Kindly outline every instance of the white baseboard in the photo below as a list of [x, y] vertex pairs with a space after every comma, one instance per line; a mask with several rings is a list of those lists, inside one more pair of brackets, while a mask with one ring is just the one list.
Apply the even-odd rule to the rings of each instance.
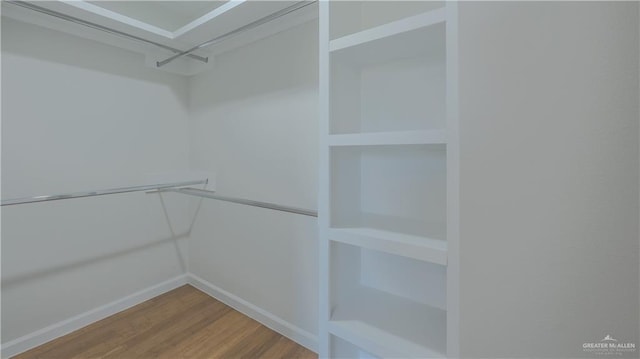
[[252, 318], [273, 330], [287, 337], [312, 351], [317, 352], [318, 346], [318, 340], [317, 336], [298, 327], [257, 306], [246, 301], [241, 298], [230, 293], [195, 275], [191, 273], [187, 274], [189, 284], [242, 313]]
[[13, 340], [1, 345], [1, 352], [2, 358], [7, 358], [21, 353], [35, 347], [72, 332], [90, 324], [122, 311], [169, 291], [189, 283], [188, 276], [184, 274], [140, 291], [123, 298], [86, 312]]
[[0, 350], [2, 358], [8, 358], [16, 355], [60, 337], [100, 320], [129, 308], [186, 284], [189, 284], [218, 300], [311, 350], [317, 353], [318, 343], [317, 336], [298, 327], [280, 318], [275, 315], [228, 292], [195, 275], [188, 273], [142, 290], [123, 298], [94, 309], [57, 323], [3, 344]]

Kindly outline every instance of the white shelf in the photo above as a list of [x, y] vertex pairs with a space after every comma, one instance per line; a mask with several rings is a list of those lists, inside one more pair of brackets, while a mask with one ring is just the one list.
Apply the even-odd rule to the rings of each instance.
[[331, 346], [329, 358], [341, 358], [364, 359], [380, 359], [375, 356], [356, 346], [354, 344], [344, 340], [332, 334], [330, 337]]
[[400, 145], [423, 144], [446, 144], [446, 130], [418, 130], [414, 131], [375, 132], [367, 133], [339, 134], [329, 135], [328, 146], [357, 146], [380, 145]]
[[332, 40], [399, 20], [418, 14], [424, 13], [447, 6], [445, 1], [333, 1], [329, 7], [329, 39]]
[[371, 42], [388, 38], [416, 30], [446, 21], [446, 8], [440, 8], [428, 12], [412, 16], [349, 35], [330, 41], [329, 46], [329, 51], [333, 52], [365, 44]]
[[397, 255], [416, 259], [442, 265], [447, 265], [447, 243], [445, 240], [412, 235], [364, 227], [358, 228], [330, 228], [328, 233], [330, 240]]
[[360, 286], [355, 293], [343, 297], [344, 301], [335, 308], [328, 326], [330, 333], [351, 343], [376, 356], [384, 358], [394, 357], [411, 358], [444, 358], [446, 350], [446, 311], [415, 302], [380, 291]]

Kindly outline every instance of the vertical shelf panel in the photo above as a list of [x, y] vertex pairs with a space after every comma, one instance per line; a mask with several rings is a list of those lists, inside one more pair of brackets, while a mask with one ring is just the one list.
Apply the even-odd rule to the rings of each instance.
[[328, 139], [329, 135], [329, 95], [330, 79], [329, 56], [330, 7], [328, 1], [320, 1], [318, 5], [319, 11], [319, 163], [318, 186], [318, 233], [319, 243], [318, 274], [319, 287], [318, 310], [318, 353], [320, 358], [326, 358], [331, 357], [330, 338], [328, 330], [328, 321], [330, 317], [329, 278], [330, 267], [329, 262], [329, 248], [328, 233], [330, 213], [329, 209], [330, 199], [330, 168]]

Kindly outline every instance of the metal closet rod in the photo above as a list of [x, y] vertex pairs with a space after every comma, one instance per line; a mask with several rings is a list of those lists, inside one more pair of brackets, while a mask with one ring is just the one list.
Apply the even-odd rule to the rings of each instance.
[[47, 195], [23, 198], [1, 200], [1, 206], [14, 205], [49, 201], [97, 196], [115, 194], [156, 190], [160, 190], [208, 183], [208, 179], [200, 180], [180, 182], [150, 185], [126, 187], [108, 189], [92, 191], [69, 193], [65, 194]]
[[309, 1], [302, 1], [298, 2], [293, 5], [266, 16], [248, 24], [231, 31], [207, 41], [185, 51], [179, 53], [162, 61], [156, 63], [157, 67], [161, 67], [169, 63], [182, 56], [186, 56], [199, 49], [212, 45], [249, 30], [293, 12], [303, 8], [318, 1], [316, 0]]
[[268, 202], [264, 202], [245, 199], [218, 195], [212, 191], [193, 188], [168, 188], [166, 189], [160, 189], [159, 192], [174, 192], [189, 195], [214, 199], [233, 203], [240, 204], [286, 212], [303, 215], [314, 217], [318, 216], [317, 211], [306, 209], [281, 205]]
[[[14, 0], [5, 0], [5, 2], [25, 8], [71, 22], [125, 38], [132, 40], [146, 43], [177, 53], [183, 53], [183, 51], [166, 45], [143, 38], [104, 26], [78, 18], [55, 11], [44, 8], [27, 2]], [[207, 63], [208, 61], [208, 57], [204, 57], [189, 53], [188, 56], [193, 59]]]

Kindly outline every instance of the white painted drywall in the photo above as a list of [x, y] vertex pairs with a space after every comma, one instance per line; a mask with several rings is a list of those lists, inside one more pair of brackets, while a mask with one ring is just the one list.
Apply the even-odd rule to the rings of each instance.
[[[466, 357], [584, 357], [582, 342], [598, 341], [605, 335], [638, 343], [638, 9], [635, 3], [609, 4], [464, 3], [460, 5], [461, 269], [461, 354]], [[142, 68], [141, 59], [124, 51], [5, 20], [3, 24], [3, 178], [3, 198], [142, 182], [148, 173], [185, 170], [189, 148], [191, 168], [218, 172], [217, 187], [219, 193], [310, 208], [316, 207], [317, 149], [317, 24], [310, 23], [219, 56], [214, 70], [186, 81]], [[140, 194], [42, 204], [35, 207], [4, 207], [2, 214], [3, 343], [183, 272], [159, 199]], [[192, 273], [310, 333], [316, 333], [317, 272], [315, 219], [204, 199], [192, 232], [188, 258]], [[188, 230], [189, 218], [173, 212], [174, 234]], [[182, 197], [167, 195], [165, 200], [180, 202], [166, 207], [178, 213]], [[187, 107], [190, 111], [190, 135], [186, 134]]]
[[[635, 342], [639, 347], [638, 266], [638, 4], [633, 2], [601, 3], [564, 3], [461, 3], [459, 8], [460, 112], [460, 257], [460, 302], [461, 354], [465, 357], [597, 357], [583, 351], [583, 342], [599, 342], [608, 334], [621, 342]], [[638, 351], [627, 356], [637, 358]]]
[[[72, 36], [3, 18], [2, 27], [2, 198], [10, 198], [146, 184], [163, 179], [163, 173], [182, 173], [188, 168], [187, 79], [146, 68], [140, 55]], [[189, 229], [188, 200], [183, 198], [166, 198], [164, 207], [158, 196], [136, 193], [6, 207], [2, 209], [2, 337], [4, 343], [126, 296], [184, 273], [186, 264], [186, 248], [178, 246], [172, 233], [185, 236]], [[169, 212], [170, 223], [165, 215], [164, 208]]]
[[[317, 208], [318, 128], [318, 57], [317, 22], [313, 21], [218, 56], [213, 70], [192, 78], [189, 86], [191, 119], [191, 165], [194, 170], [213, 171], [217, 174], [216, 187], [219, 194], [312, 209]], [[317, 222], [314, 218], [210, 200], [204, 200], [191, 235], [189, 249], [190, 271], [216, 286], [264, 310], [295, 327], [312, 334], [317, 334]]]

